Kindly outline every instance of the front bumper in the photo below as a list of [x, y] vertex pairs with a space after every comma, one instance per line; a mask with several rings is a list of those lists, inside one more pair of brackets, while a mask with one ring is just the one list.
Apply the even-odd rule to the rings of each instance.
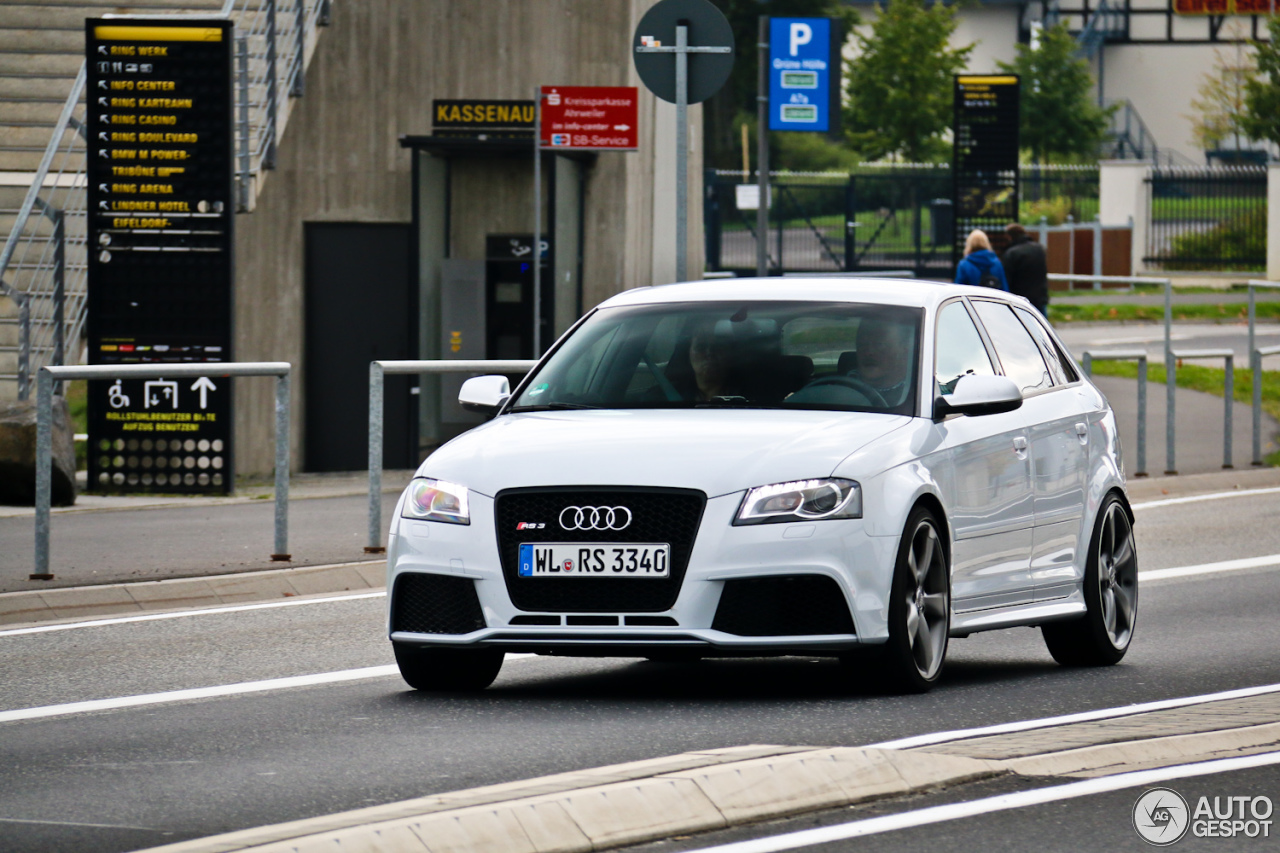
[[[566, 613], [521, 610], [512, 603], [502, 571], [495, 528], [493, 499], [472, 493], [470, 526], [399, 518], [393, 522], [388, 549], [388, 634], [394, 642], [420, 646], [501, 648], [511, 651], [572, 655], [644, 656], [675, 651], [701, 655], [728, 655], [830, 653], [883, 642], [887, 635], [887, 604], [898, 538], [868, 535], [861, 519], [733, 527], [732, 519], [741, 501], [740, 493], [708, 499], [681, 587], [673, 605], [666, 611]], [[736, 633], [718, 629], [726, 624], [721, 606], [727, 584], [780, 577], [814, 580], [831, 592], [813, 603], [814, 612], [831, 609], [835, 596], [842, 596], [853, 628], [836, 633], [801, 633], [805, 615], [792, 609], [786, 634]], [[397, 582], [410, 573], [467, 579], [475, 586], [476, 628], [459, 633], [395, 629]], [[592, 578], [548, 578], [537, 583], [594, 583]], [[768, 589], [757, 583], [746, 588]]]

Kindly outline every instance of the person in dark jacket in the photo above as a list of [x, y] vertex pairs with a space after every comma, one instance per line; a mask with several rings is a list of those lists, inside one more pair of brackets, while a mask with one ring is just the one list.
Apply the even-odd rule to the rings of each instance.
[[983, 231], [975, 228], [966, 239], [964, 257], [957, 266], [955, 282], [962, 284], [991, 287], [1006, 291], [1010, 290], [1000, 260], [992, 250], [989, 240]]
[[1046, 317], [1049, 298], [1047, 278], [1047, 250], [1039, 243], [1031, 239], [1022, 225], [1015, 223], [1007, 225], [1005, 230], [1012, 244], [1004, 253], [1003, 262], [1010, 291], [1027, 299]]

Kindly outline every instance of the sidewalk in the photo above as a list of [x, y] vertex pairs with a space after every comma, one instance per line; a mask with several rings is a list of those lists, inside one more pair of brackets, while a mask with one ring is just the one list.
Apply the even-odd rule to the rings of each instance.
[[[363, 552], [367, 534], [367, 476], [359, 473], [295, 476], [290, 485], [289, 542], [294, 561], [286, 564], [270, 562], [273, 517], [270, 486], [243, 489], [240, 495], [228, 498], [81, 497], [76, 506], [54, 510], [51, 522], [51, 581], [29, 581], [34, 551], [33, 510], [0, 506], [0, 625], [126, 615], [189, 607], [223, 606], [295, 596], [367, 591], [382, 587], [383, 559]], [[1164, 476], [1164, 386], [1148, 386], [1147, 478], [1137, 478], [1135, 381], [1101, 376], [1098, 383], [1116, 412], [1133, 502], [1225, 490], [1280, 486], [1280, 468], [1252, 468], [1250, 407], [1234, 405], [1234, 470], [1222, 470], [1222, 399], [1179, 388], [1178, 476]], [[385, 532], [398, 495], [413, 474], [410, 470], [384, 473], [383, 528]], [[1280, 425], [1268, 418], [1265, 422], [1264, 454], [1274, 451]]]

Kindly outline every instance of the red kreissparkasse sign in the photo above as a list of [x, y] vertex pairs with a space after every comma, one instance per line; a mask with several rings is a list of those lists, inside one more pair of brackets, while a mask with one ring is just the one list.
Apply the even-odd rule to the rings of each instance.
[[540, 146], [549, 149], [604, 150], [633, 150], [637, 149], [638, 88], [629, 87], [545, 86], [541, 90], [542, 96], [541, 119], [539, 130]]

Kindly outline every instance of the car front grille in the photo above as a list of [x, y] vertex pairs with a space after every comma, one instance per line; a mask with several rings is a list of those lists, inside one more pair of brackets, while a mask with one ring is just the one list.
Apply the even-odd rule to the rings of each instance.
[[776, 636], [854, 634], [855, 628], [842, 590], [834, 579], [825, 575], [805, 574], [729, 580], [725, 582], [712, 626], [713, 630], [741, 636]]
[[485, 628], [486, 624], [472, 579], [460, 577], [422, 573], [404, 573], [397, 577], [392, 596], [392, 631], [433, 634], [464, 634]]
[[[678, 596], [706, 502], [703, 492], [677, 489], [564, 487], [508, 490], [497, 494], [495, 505], [498, 545], [507, 589], [514, 607], [527, 611], [592, 612], [628, 613], [670, 610]], [[573, 543], [669, 543], [671, 550], [670, 578], [522, 578], [517, 574], [520, 544], [548, 542]], [[558, 522], [563, 509], [571, 507], [626, 507], [631, 513], [631, 521], [623, 530], [566, 531]], [[520, 524], [544, 525], [540, 528], [516, 529]]]

